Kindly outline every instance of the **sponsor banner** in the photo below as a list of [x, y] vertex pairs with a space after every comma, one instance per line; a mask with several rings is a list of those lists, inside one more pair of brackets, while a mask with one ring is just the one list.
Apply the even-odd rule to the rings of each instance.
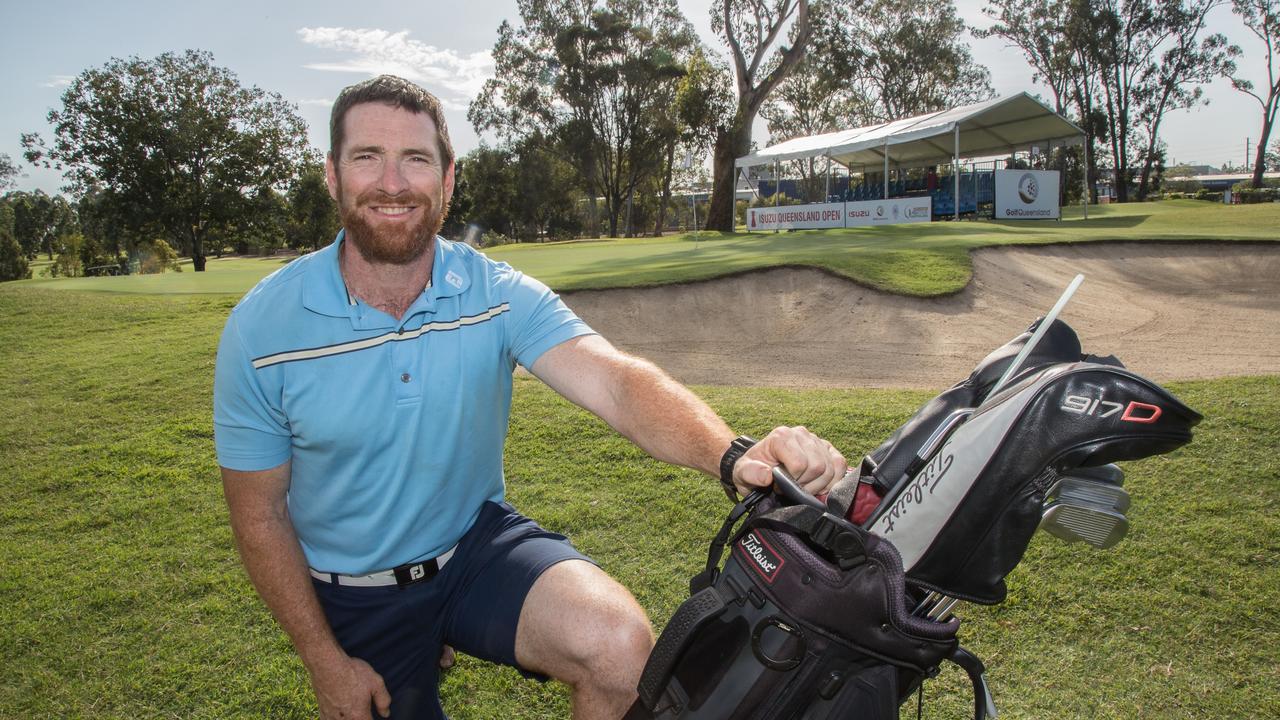
[[1059, 171], [1012, 170], [995, 170], [995, 219], [1009, 220], [1030, 219], [1059, 219], [1061, 215], [1059, 203]]
[[806, 229], [834, 228], [918, 222], [928, 222], [931, 218], [931, 198], [927, 196], [856, 202], [749, 208], [747, 215], [747, 227], [748, 231], [761, 230]]
[[845, 203], [845, 227], [923, 222], [930, 222], [932, 200], [928, 195], [919, 197], [897, 198], [886, 200], [877, 200]]
[[818, 228], [844, 228], [843, 203], [817, 204], [748, 208], [747, 230], [809, 229]]

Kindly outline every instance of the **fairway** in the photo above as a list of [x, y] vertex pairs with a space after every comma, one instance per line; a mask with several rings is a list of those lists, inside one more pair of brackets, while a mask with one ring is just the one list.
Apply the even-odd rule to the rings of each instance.
[[[1186, 200], [1154, 203], [1089, 207], [1089, 219], [1083, 219], [1081, 207], [1064, 208], [1064, 221], [1013, 222], [965, 221], [834, 230], [812, 230], [776, 233], [699, 233], [650, 238], [597, 240], [552, 244], [521, 244], [487, 249], [486, 253], [540, 279], [557, 291], [663, 285], [694, 281], [765, 268], [800, 266], [820, 268], [867, 286], [899, 294], [927, 297], [960, 292], [971, 278], [970, 250], [987, 246], [1108, 241], [1280, 240], [1280, 204], [1233, 206]], [[286, 261], [279, 258], [234, 258], [210, 259], [205, 273], [168, 273], [163, 275], [52, 280], [38, 278], [18, 284], [39, 284], [55, 289], [139, 293], [242, 293]]]
[[[950, 326], [952, 352], [897, 363], [921, 379], [910, 389], [869, 389], [866, 383], [796, 381], [791, 388], [763, 386], [804, 369], [805, 347], [821, 347], [838, 369], [871, 354], [873, 341], [815, 335], [802, 321], [821, 311], [771, 286], [754, 294], [777, 298], [787, 312], [770, 318], [758, 376], [726, 371], [712, 351], [668, 357], [675, 372], [700, 381], [695, 389], [741, 433], [762, 434], [778, 424], [805, 424], [857, 461], [939, 390], [960, 379], [989, 347], [975, 318], [1019, 330], [1060, 293], [1059, 276], [1083, 265], [1089, 278], [1067, 315], [1090, 351], [1112, 353], [1163, 384], [1205, 417], [1190, 445], [1166, 456], [1123, 464], [1132, 501], [1130, 536], [1110, 552], [1038, 535], [1009, 581], [1009, 601], [995, 608], [961, 607], [961, 640], [985, 660], [1000, 714], [1007, 719], [1280, 717], [1280, 606], [1269, 600], [1280, 580], [1280, 342], [1258, 330], [1276, 331], [1277, 272], [1257, 258], [1276, 258], [1276, 248], [1184, 241], [1278, 239], [1280, 206], [1227, 207], [1187, 202], [1090, 208], [1091, 219], [1039, 224], [935, 223], [922, 233], [904, 228], [728, 237], [695, 242], [688, 237], [499, 248], [492, 253], [564, 289], [617, 281], [628, 286], [681, 281], [773, 265], [819, 265], [788, 281], [821, 297], [868, 306], [885, 286], [917, 296], [919, 323]], [[0, 549], [6, 559], [0, 596], [0, 717], [313, 719], [316, 709], [304, 668], [242, 571], [228, 525], [212, 443], [211, 390], [215, 349], [223, 323], [240, 294], [283, 261], [231, 258], [210, 261], [210, 272], [0, 284]], [[551, 530], [564, 533], [634, 592], [658, 629], [681, 603], [728, 506], [715, 480], [651, 460], [604, 425], [524, 374], [517, 377], [505, 466], [510, 501]], [[556, 720], [570, 716], [565, 689], [465, 658], [443, 680], [444, 707], [458, 720]], [[667, 295], [665, 315], [618, 335], [629, 344], [666, 335], [682, 313], [717, 343], [757, 319], [733, 311], [747, 299], [709, 312], [718, 283], [735, 283], [743, 299], [772, 271], [681, 287], [599, 293], [619, 318], [645, 310], [616, 293], [708, 292], [708, 298]], [[965, 679], [950, 668], [925, 691], [925, 717], [960, 718], [972, 711]], [[1143, 292], [1163, 292], [1128, 326], [1107, 328], [1116, 311], [1113, 293], [1127, 268]], [[1253, 333], [1262, 366], [1233, 378], [1218, 378], [1222, 348]], [[1194, 317], [1207, 341], [1180, 336], [1157, 313], [1184, 301], [1209, 308]], [[859, 315], [867, 331], [919, 334], [907, 310]], [[1164, 240], [1182, 245], [1115, 244], [970, 250], [978, 246], [1109, 239]], [[1148, 364], [1160, 353], [1207, 372], [1196, 376]], [[1164, 284], [1157, 259], [1180, 258], [1182, 278]], [[1206, 272], [1233, 257], [1223, 275]], [[824, 290], [813, 277], [841, 283]]]
[[288, 259], [277, 257], [229, 257], [208, 259], [205, 273], [194, 273], [189, 259], [181, 264], [182, 272], [169, 272], [158, 274], [105, 277], [51, 278], [38, 276], [19, 283], [54, 289], [120, 293], [163, 294], [226, 294], [241, 295], [264, 277], [287, 264]]

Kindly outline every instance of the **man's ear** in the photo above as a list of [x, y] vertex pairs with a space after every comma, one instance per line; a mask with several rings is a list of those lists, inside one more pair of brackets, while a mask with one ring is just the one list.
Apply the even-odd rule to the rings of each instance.
[[325, 178], [329, 193], [336, 203], [338, 200], [338, 178], [334, 158], [332, 153], [326, 154], [325, 169]]
[[445, 172], [443, 179], [443, 199], [445, 206], [451, 200], [455, 184], [455, 172], [456, 162], [451, 162]]

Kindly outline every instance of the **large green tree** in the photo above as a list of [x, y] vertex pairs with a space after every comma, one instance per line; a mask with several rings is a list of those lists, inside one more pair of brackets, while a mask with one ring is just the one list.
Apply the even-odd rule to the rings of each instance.
[[737, 103], [732, 113], [718, 126], [713, 151], [713, 190], [707, 213], [707, 229], [730, 231], [734, 230], [736, 190], [736, 159], [750, 152], [753, 123], [771, 94], [803, 58], [812, 32], [809, 0], [719, 0], [711, 7], [712, 27], [728, 46], [736, 83]]
[[672, 104], [684, 58], [696, 44], [696, 35], [673, 0], [520, 0], [521, 28], [502, 23], [493, 52], [496, 70], [467, 113], [477, 131], [494, 130], [505, 142], [517, 142], [536, 133], [557, 140], [581, 176], [584, 185], [604, 202], [610, 236], [617, 236], [625, 204], [644, 177], [658, 173], [665, 146], [675, 140], [669, 123], [662, 120]]
[[284, 186], [295, 173], [306, 151], [306, 128], [294, 105], [257, 87], [243, 87], [232, 71], [216, 66], [210, 52], [190, 50], [182, 53], [165, 53], [153, 59], [113, 59], [102, 67], [86, 70], [76, 77], [62, 96], [62, 107], [48, 113], [55, 135], [50, 147], [36, 134], [23, 135], [27, 160], [61, 168], [77, 192], [100, 188], [105, 200], [118, 204], [117, 214], [136, 237], [143, 239], [160, 234], [176, 242], [191, 255], [196, 271], [205, 269], [205, 241], [244, 221], [244, 216], [259, 211], [262, 189]]
[[[1253, 82], [1243, 77], [1232, 77], [1232, 83], [1236, 89], [1253, 97], [1262, 108], [1262, 124], [1256, 148], [1251, 183], [1254, 188], [1261, 187], [1267, 163], [1267, 144], [1274, 128], [1280, 106], [1280, 0], [1232, 0], [1233, 12], [1240, 16], [1246, 28], [1261, 40], [1265, 49], [1266, 82], [1262, 88], [1257, 88]], [[1255, 62], [1246, 65], [1254, 70], [1258, 70], [1259, 64]]]
[[[893, 0], [824, 0], [814, 3], [811, 11], [812, 39], [806, 56], [777, 88], [761, 112], [768, 122], [772, 142], [896, 119], [987, 99], [992, 95], [988, 71], [974, 60], [963, 36], [965, 28], [951, 0], [930, 4]], [[807, 199], [818, 199], [825, 194], [821, 175], [824, 169], [812, 159], [794, 163], [795, 168], [807, 181]]]
[[1075, 76], [1084, 71], [1078, 63], [1071, 44], [1068, 29], [1070, 6], [1069, 0], [991, 0], [982, 12], [995, 21], [989, 28], [974, 28], [974, 35], [980, 38], [1000, 37], [1021, 51], [1033, 70], [1031, 81], [1042, 83], [1050, 89], [1055, 112], [1065, 114], [1071, 98], [1072, 83]]
[[455, 185], [455, 203], [461, 201], [470, 209], [465, 220], [478, 226], [481, 231], [489, 231], [509, 237], [514, 235], [515, 217], [513, 206], [519, 199], [516, 194], [516, 155], [508, 146], [493, 147], [484, 144], [459, 159], [456, 174], [459, 180]]

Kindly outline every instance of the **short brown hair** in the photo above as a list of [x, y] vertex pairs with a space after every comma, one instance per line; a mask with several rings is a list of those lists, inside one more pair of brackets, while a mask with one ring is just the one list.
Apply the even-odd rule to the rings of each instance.
[[440, 102], [434, 95], [417, 85], [400, 77], [389, 75], [380, 76], [344, 88], [336, 100], [331, 113], [330, 132], [331, 145], [330, 152], [336, 159], [344, 137], [343, 122], [348, 111], [356, 105], [367, 103], [381, 103], [420, 114], [426, 114], [432, 119], [436, 127], [442, 167], [449, 167], [454, 162], [454, 154]]

